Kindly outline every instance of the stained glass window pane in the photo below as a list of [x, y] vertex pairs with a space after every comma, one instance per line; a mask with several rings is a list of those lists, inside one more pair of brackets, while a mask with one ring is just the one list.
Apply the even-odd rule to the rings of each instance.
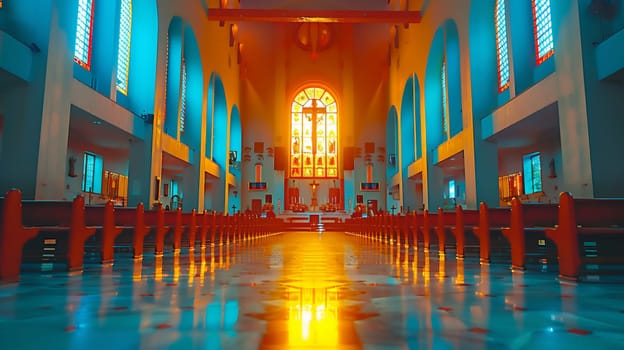
[[185, 129], [186, 107], [187, 83], [187, 75], [186, 64], [183, 59], [181, 67], [181, 85], [180, 108], [180, 133], [184, 133]]
[[83, 168], [82, 191], [100, 194], [102, 191], [103, 163], [102, 157], [93, 153], [85, 152], [83, 159]]
[[76, 30], [76, 35], [74, 55], [74, 61], [84, 68], [90, 71], [91, 60], [91, 42], [92, 36], [93, 14], [93, 0], [79, 0], [78, 5], [78, 10]]
[[132, 4], [131, 0], [121, 0], [120, 23], [119, 33], [118, 50], [117, 75], [117, 81], [116, 86], [118, 91], [127, 95], [128, 91], [128, 82], [130, 58], [131, 29], [132, 23]]
[[338, 178], [337, 148], [337, 110], [335, 98], [323, 88], [311, 87], [303, 90], [296, 96], [291, 109], [291, 136], [290, 159], [290, 177]]
[[497, 51], [498, 77], [498, 89], [500, 93], [509, 87], [510, 74], [509, 67], [509, 62], [508, 41], [507, 32], [506, 15], [505, 0], [497, 0], [495, 10], [496, 35]]
[[441, 71], [441, 78], [442, 100], [442, 107], [443, 111], [442, 116], [442, 130], [444, 135], [447, 136], [449, 131], [449, 124], [448, 126], [449, 119], [448, 96], [448, 92], [447, 67], [445, 59], [442, 64]]
[[541, 166], [541, 160], [540, 153], [536, 152], [523, 157], [523, 162], [524, 184], [525, 194], [529, 194], [542, 191]]
[[533, 0], [534, 30], [535, 37], [536, 57], [537, 64], [540, 64], [554, 54], [554, 43], [553, 39], [551, 15], [550, 8], [550, 0]]

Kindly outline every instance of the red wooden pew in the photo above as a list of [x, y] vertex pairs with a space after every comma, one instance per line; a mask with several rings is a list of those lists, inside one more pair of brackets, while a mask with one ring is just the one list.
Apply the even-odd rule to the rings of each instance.
[[546, 231], [547, 236], [555, 242], [558, 252], [560, 276], [569, 279], [578, 279], [583, 264], [606, 265], [615, 264], [624, 266], [624, 256], [621, 251], [624, 246], [624, 199], [576, 199], [566, 192], [562, 192], [560, 197], [558, 226]]
[[164, 252], [164, 243], [166, 234], [170, 231], [171, 226], [167, 225], [165, 222], [165, 214], [163, 209], [160, 205], [158, 208], [144, 211], [145, 215], [145, 225], [150, 227], [150, 230], [154, 231], [155, 237], [155, 249], [154, 253], [158, 256], [162, 256]]
[[[165, 226], [168, 227], [169, 232], [173, 234], [173, 248], [174, 252], [179, 252], [181, 248], [182, 234], [184, 230], [182, 219], [182, 212], [181, 208], [174, 210], [168, 210], [163, 212]], [[163, 248], [164, 246], [164, 240], [163, 242]]]
[[96, 232], [96, 227], [87, 227], [85, 224], [85, 212], [84, 197], [79, 195], [72, 201], [34, 200], [22, 200], [22, 223], [24, 227], [38, 228], [40, 233], [44, 233], [51, 234], [57, 242], [59, 238], [67, 238], [67, 252], [65, 253], [69, 270], [80, 270], [83, 266], [85, 241]]
[[510, 223], [510, 227], [502, 229], [503, 235], [510, 241], [511, 251], [512, 268], [521, 269], [525, 269], [526, 261], [526, 240], [537, 241], [546, 238], [546, 230], [557, 226], [558, 210], [558, 204], [542, 204], [522, 203], [519, 199], [514, 197], [512, 201]]
[[117, 228], [120, 228], [125, 231], [132, 231], [132, 236], [133, 258], [136, 259], [142, 259], [144, 250], [144, 243], [145, 237], [150, 231], [150, 227], [145, 225], [144, 207], [142, 203], [139, 203], [136, 208], [128, 207], [121, 207], [115, 208], [114, 215], [115, 224]]
[[112, 201], [108, 201], [104, 206], [87, 206], [85, 209], [85, 224], [91, 227], [95, 227], [100, 232], [101, 238], [100, 244], [101, 260], [102, 263], [109, 263], [113, 262], [114, 252], [114, 245], [116, 237], [121, 233], [123, 229], [115, 225], [114, 210]]
[[426, 208], [423, 213], [423, 218], [421, 230], [423, 234], [423, 246], [425, 252], [429, 252], [431, 243], [431, 229], [435, 228], [435, 225], [437, 221], [437, 213], [430, 213]]
[[488, 264], [491, 260], [492, 239], [502, 235], [502, 229], [510, 227], [511, 215], [511, 209], [507, 207], [497, 208], [489, 208], [483, 201], [480, 205], [479, 214], [479, 224], [473, 228], [473, 231], [479, 240], [480, 252], [480, 261]]
[[451, 230], [456, 224], [456, 211], [445, 211], [441, 208], [438, 208], [438, 212], [436, 217], [435, 226], [435, 230], [438, 240], [438, 251], [440, 255], [444, 255], [446, 252], [446, 239], [447, 241], [446, 232], [447, 230]]
[[9, 282], [18, 281], [22, 257], [23, 246], [28, 241], [35, 238], [39, 234], [39, 229], [33, 227], [25, 228], [22, 224], [21, 197], [21, 191], [14, 189], [7, 192], [5, 197], [0, 198], [0, 281], [5, 282]]
[[474, 227], [479, 224], [479, 211], [475, 210], [465, 210], [459, 205], [456, 206], [455, 224], [450, 230], [455, 237], [456, 245], [456, 257], [459, 259], [463, 259], [465, 255], [466, 234], [467, 232], [469, 236], [474, 242]]
[[189, 213], [182, 213], [182, 224], [186, 232], [188, 232], [188, 245], [189, 249], [195, 249], [197, 231], [201, 231], [201, 225], [203, 222], [203, 213], [197, 216], [195, 208]]

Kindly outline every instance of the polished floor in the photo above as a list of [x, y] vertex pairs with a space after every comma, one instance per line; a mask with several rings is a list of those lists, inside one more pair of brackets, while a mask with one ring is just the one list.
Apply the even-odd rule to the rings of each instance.
[[82, 273], [67, 274], [61, 271], [25, 271], [20, 283], [0, 285], [0, 349], [330, 349], [624, 349], [624, 284], [616, 281], [573, 284], [558, 282], [555, 269], [544, 266], [534, 267], [522, 273], [511, 272], [505, 263], [494, 263], [488, 266], [479, 265], [477, 260], [456, 261], [367, 240], [342, 233], [291, 233], [239, 244], [209, 248], [204, 252], [182, 252], [179, 256], [167, 255], [161, 258], [148, 255], [140, 262], [135, 262], [125, 253], [119, 253], [113, 266], [88, 264]]

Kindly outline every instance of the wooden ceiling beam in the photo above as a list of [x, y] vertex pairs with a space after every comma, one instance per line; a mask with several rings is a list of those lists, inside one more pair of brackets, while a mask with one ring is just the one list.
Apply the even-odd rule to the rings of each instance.
[[288, 9], [242, 9], [212, 8], [207, 11], [207, 18], [212, 21], [229, 22], [314, 22], [337, 23], [398, 23], [403, 24], [416, 23], [420, 23], [421, 19], [421, 11], [377, 11], [355, 10], [310, 10]]

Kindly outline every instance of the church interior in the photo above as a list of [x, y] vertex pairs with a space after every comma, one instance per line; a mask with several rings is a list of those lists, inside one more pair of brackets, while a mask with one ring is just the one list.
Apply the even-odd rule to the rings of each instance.
[[0, 336], [9, 348], [231, 349], [332, 348], [525, 349], [548, 347], [618, 349], [624, 347], [624, 166], [617, 163], [624, 144], [624, 6], [622, 0], [105, 0], [0, 0]]

